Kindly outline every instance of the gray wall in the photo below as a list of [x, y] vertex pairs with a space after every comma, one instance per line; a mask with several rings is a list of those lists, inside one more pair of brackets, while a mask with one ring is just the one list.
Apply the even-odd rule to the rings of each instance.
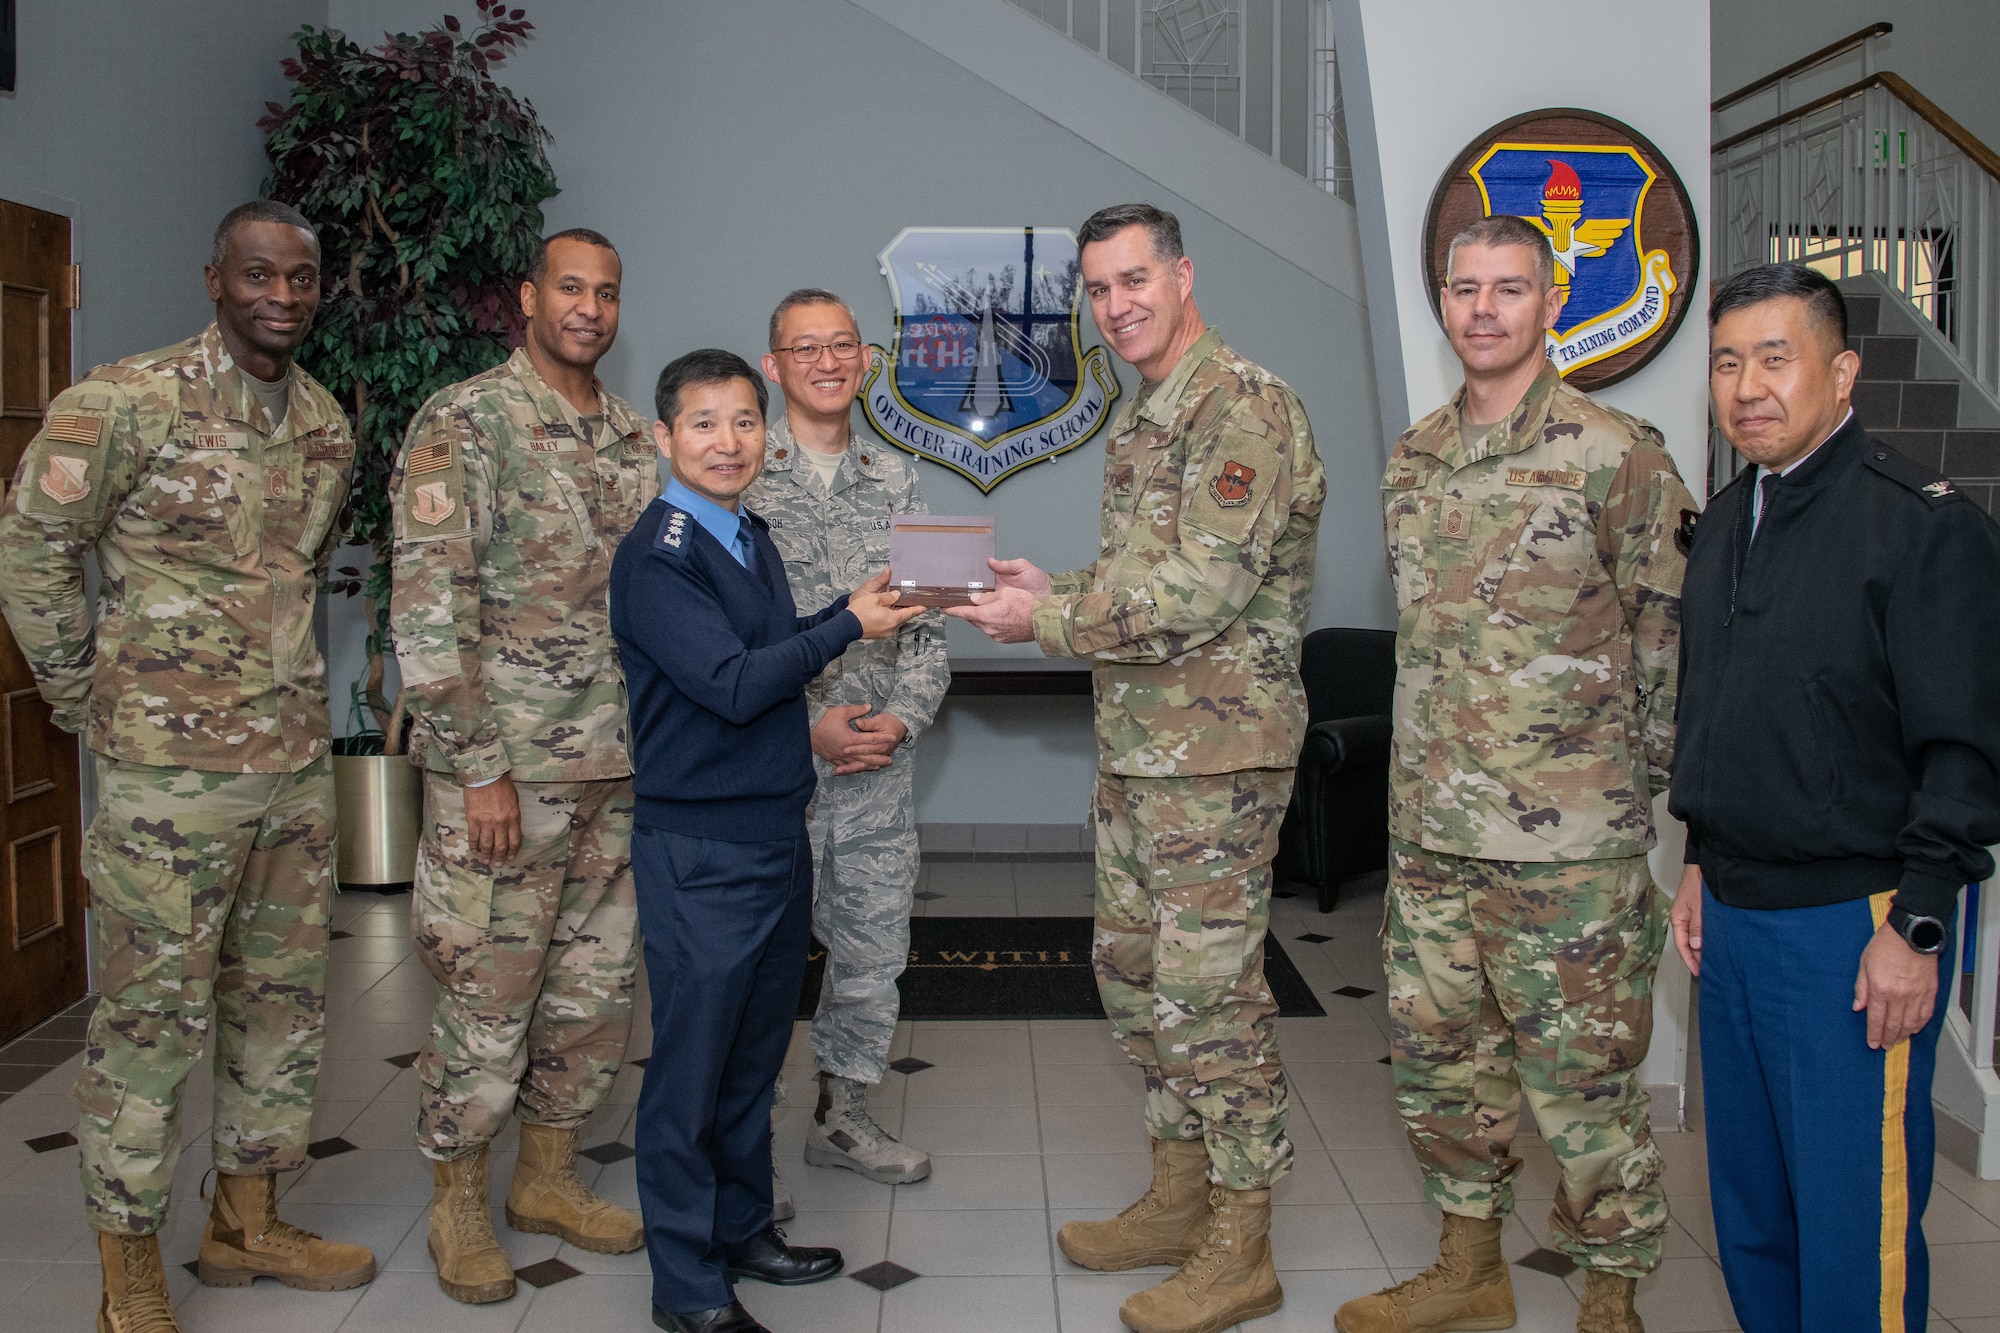
[[1994, 79], [1995, 59], [2000, 56], [2000, 5], [1988, 0], [1825, 0], [1808, 5], [1791, 0], [1728, 0], [1712, 4], [1711, 37], [1713, 88], [1721, 96], [1878, 20], [1892, 21], [1895, 31], [1880, 41], [1880, 67], [1899, 74], [1989, 146], [2000, 147], [2000, 86]]
[[[587, 6], [536, 6], [537, 36], [503, 70], [504, 81], [531, 99], [556, 138], [550, 154], [564, 192], [547, 205], [550, 226], [592, 225], [617, 242], [628, 267], [622, 334], [601, 372], [614, 389], [643, 406], [660, 365], [696, 345], [759, 352], [770, 307], [793, 286], [828, 286], [849, 296], [871, 340], [890, 336], [893, 310], [874, 256], [906, 225], [1076, 225], [1098, 205], [1148, 197], [1181, 214], [1204, 313], [1243, 352], [1286, 378], [1305, 400], [1330, 474], [1314, 623], [1389, 625], [1375, 496], [1382, 464], [1363, 308], [860, 8], [835, 0], [601, 0]], [[953, 703], [919, 748], [919, 817], [935, 821], [1081, 822], [1095, 760], [1083, 704]], [[927, 499], [936, 512], [995, 514], [1003, 548], [1061, 570], [1094, 555], [1102, 456], [1094, 442], [1001, 484], [990, 497], [938, 466], [920, 468]], [[435, 21], [438, 0], [332, 0], [328, 21], [360, 40]], [[991, 654], [996, 649], [954, 625], [953, 652]]]
[[219, 0], [167, 5], [144, 0], [22, 0], [19, 11], [17, 92], [0, 95], [0, 197], [75, 216], [75, 249], [84, 265], [83, 308], [75, 326], [77, 370], [176, 342], [198, 331], [212, 316], [200, 273], [214, 225], [226, 209], [257, 195], [266, 167], [256, 123], [266, 100], [282, 100], [285, 86], [278, 62], [292, 50], [288, 37], [301, 23], [325, 23], [326, 0]]

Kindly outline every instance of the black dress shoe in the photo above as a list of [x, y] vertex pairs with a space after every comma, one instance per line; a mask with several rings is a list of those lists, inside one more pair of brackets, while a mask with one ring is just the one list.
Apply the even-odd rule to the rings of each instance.
[[739, 1302], [732, 1301], [729, 1305], [685, 1313], [671, 1313], [653, 1306], [652, 1321], [657, 1327], [672, 1333], [771, 1333], [768, 1329], [752, 1317]]
[[792, 1247], [786, 1244], [782, 1232], [773, 1225], [742, 1249], [726, 1255], [727, 1273], [731, 1279], [751, 1278], [775, 1285], [803, 1285], [830, 1278], [841, 1271], [844, 1261], [839, 1250], [828, 1247]]

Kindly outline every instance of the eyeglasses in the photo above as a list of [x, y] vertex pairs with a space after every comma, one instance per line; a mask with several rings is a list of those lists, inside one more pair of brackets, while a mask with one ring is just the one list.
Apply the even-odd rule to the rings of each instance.
[[788, 347], [772, 348], [773, 353], [786, 352], [799, 364], [811, 364], [817, 362], [825, 351], [831, 351], [838, 361], [850, 361], [856, 358], [862, 349], [862, 344], [854, 340], [842, 339], [827, 344], [803, 343]]

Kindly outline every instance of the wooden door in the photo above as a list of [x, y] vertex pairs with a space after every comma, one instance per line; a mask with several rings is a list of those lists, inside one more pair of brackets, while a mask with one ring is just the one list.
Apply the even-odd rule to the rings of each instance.
[[[13, 1036], [81, 998], [88, 988], [84, 881], [79, 869], [81, 815], [78, 741], [54, 727], [11, 633], [0, 623], [0, 1040]], [[39, 428], [49, 400], [70, 383], [72, 286], [70, 219], [0, 199], [0, 474], [9, 488], [22, 454]]]

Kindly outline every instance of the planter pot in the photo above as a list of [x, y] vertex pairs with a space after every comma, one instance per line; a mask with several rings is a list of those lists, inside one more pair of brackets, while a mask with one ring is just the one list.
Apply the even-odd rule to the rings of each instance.
[[338, 744], [332, 760], [335, 787], [337, 828], [336, 876], [340, 889], [396, 893], [411, 889], [422, 815], [422, 772], [404, 756], [341, 755]]

